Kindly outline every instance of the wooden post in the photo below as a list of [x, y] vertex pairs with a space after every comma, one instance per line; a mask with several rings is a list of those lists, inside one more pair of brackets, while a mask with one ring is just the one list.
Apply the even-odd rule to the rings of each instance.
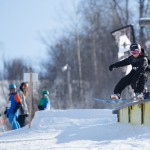
[[68, 88], [69, 96], [67, 97], [69, 97], [71, 108], [73, 104], [72, 103], [72, 90], [71, 79], [71, 75], [70, 71], [71, 69], [69, 65], [68, 66], [67, 72], [67, 76]]
[[33, 105], [32, 101], [33, 101], [32, 97], [33, 93], [32, 94], [33, 90], [32, 91], [33, 87], [32, 84], [33, 86], [32, 81], [32, 71], [30, 69], [30, 105], [29, 110], [30, 116], [29, 125], [29, 129], [31, 127], [32, 115], [32, 103]]
[[81, 64], [82, 60], [81, 62], [81, 56], [80, 43], [80, 38], [78, 32], [76, 34], [76, 38], [77, 42], [76, 40], [77, 44], [77, 53], [78, 65], [79, 77], [79, 81], [80, 95], [80, 99], [83, 100], [84, 99], [83, 90], [83, 81], [82, 68], [82, 62]]

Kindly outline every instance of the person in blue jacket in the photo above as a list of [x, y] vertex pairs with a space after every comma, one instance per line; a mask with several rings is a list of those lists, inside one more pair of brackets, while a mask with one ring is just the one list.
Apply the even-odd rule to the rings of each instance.
[[8, 119], [11, 126], [13, 130], [16, 129], [20, 128], [20, 126], [17, 120], [17, 116], [16, 113], [19, 108], [20, 108], [21, 104], [20, 105], [21, 100], [19, 95], [20, 94], [16, 93], [16, 85], [14, 84], [10, 84], [9, 87], [10, 92], [9, 95], [8, 104], [4, 113]]
[[43, 90], [45, 91], [42, 91], [42, 96], [39, 101], [38, 106], [39, 110], [43, 110], [48, 109], [49, 111], [50, 107], [50, 103], [49, 96], [48, 98], [49, 92], [47, 90]]

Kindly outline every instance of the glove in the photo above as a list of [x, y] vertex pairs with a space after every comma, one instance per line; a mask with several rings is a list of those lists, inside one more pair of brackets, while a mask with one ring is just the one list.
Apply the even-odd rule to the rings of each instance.
[[7, 113], [7, 106], [4, 112], [5, 116]]
[[23, 116], [27, 117], [30, 115], [26, 114]]
[[5, 115], [8, 119], [9, 115], [7, 113], [7, 106], [4, 112]]
[[113, 64], [109, 66], [109, 70], [112, 71], [113, 71], [113, 70], [115, 67], [115, 65]]
[[44, 110], [42, 106], [40, 105], [38, 106], [39, 110]]
[[18, 109], [19, 108], [15, 108], [14, 111], [14, 113], [16, 113]]

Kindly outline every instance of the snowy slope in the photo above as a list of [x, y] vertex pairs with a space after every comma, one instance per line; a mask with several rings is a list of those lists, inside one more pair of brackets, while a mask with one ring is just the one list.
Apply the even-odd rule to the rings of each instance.
[[70, 150], [74, 149], [98, 150], [133, 150], [131, 149], [137, 150], [146, 149], [146, 150], [150, 149], [150, 127], [142, 126], [138, 126], [126, 124], [117, 123], [117, 116], [112, 114], [110, 110], [79, 109], [79, 110], [76, 109], [72, 110], [57, 110], [45, 111], [37, 112], [32, 122], [30, 130], [26, 127], [18, 130], [6, 132], [4, 133], [0, 133], [0, 150], [44, 150], [54, 149], [63, 150], [65, 149]]

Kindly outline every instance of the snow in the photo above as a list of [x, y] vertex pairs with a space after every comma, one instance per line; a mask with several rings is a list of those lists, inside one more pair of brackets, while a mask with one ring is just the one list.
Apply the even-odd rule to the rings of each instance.
[[57, 150], [72, 150], [76, 149], [80, 150], [139, 150], [143, 149], [146, 150], [150, 149], [150, 128], [149, 126], [118, 123], [117, 120], [117, 116], [114, 114], [112, 114], [112, 110], [104, 109], [71, 109], [69, 110], [52, 110], [40, 111], [36, 112], [35, 116], [31, 124], [31, 128], [25, 127], [21, 129], [10, 131], [4, 133], [0, 133], [0, 150], [14, 150], [12, 149], [19, 150], [48, 150], [52, 149]]

